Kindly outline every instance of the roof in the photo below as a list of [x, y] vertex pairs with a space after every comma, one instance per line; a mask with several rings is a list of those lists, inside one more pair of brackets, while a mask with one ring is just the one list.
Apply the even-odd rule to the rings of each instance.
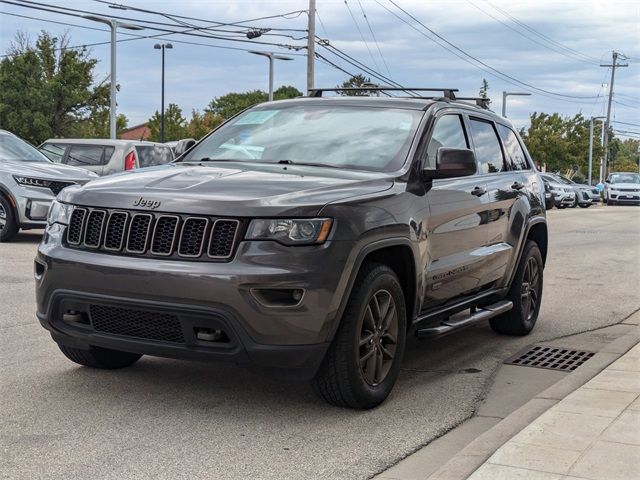
[[146, 141], [115, 139], [100, 139], [56, 138], [51, 138], [42, 143], [59, 143], [72, 144], [95, 145], [117, 146], [134, 144], [139, 145], [165, 145], [160, 143]]

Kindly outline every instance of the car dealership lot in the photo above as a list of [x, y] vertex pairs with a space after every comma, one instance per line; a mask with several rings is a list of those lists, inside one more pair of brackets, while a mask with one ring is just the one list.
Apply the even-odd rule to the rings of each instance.
[[519, 338], [496, 336], [485, 323], [452, 336], [426, 341], [410, 340], [399, 381], [387, 402], [377, 409], [361, 412], [335, 408], [318, 401], [307, 385], [257, 375], [233, 365], [194, 363], [146, 357], [131, 368], [118, 371], [95, 371], [68, 362], [35, 319], [32, 267], [38, 233], [22, 233], [16, 243], [0, 244], [0, 356], [1, 360], [0, 391], [0, 472], [8, 478], [326, 478], [368, 478], [456, 425], [471, 415], [483, 396], [499, 363], [524, 346], [617, 323], [640, 307], [640, 207], [599, 207], [549, 212], [550, 243], [542, 310], [538, 325], [529, 337]]

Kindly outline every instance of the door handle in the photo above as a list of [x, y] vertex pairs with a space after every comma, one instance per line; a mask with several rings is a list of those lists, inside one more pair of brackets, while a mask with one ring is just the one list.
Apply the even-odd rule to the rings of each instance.
[[483, 187], [475, 187], [470, 193], [475, 196], [481, 196], [487, 193], [487, 189]]
[[511, 188], [515, 190], [520, 190], [524, 188], [524, 184], [516, 181], [512, 184]]

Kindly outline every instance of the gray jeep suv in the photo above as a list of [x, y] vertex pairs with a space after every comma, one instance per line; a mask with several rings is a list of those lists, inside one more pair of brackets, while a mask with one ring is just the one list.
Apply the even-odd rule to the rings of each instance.
[[306, 98], [264, 103], [235, 116], [203, 139], [177, 162], [64, 190], [50, 213], [49, 224], [35, 260], [37, 317], [70, 360], [89, 367], [113, 369], [131, 365], [144, 354], [185, 359], [225, 360], [311, 379], [316, 393], [332, 404], [362, 409], [377, 406], [387, 397], [397, 378], [409, 332], [425, 338], [445, 334], [486, 319], [494, 330], [502, 334], [525, 335], [533, 329], [540, 309], [547, 241], [543, 185], [519, 136], [508, 121], [483, 108], [456, 100], [452, 89], [439, 98], [322, 97], [322, 90]]

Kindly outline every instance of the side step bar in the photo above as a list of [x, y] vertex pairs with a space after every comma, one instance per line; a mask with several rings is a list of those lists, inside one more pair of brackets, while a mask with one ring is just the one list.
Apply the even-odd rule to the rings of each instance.
[[440, 336], [471, 325], [479, 322], [488, 320], [513, 308], [513, 302], [509, 300], [503, 300], [493, 304], [482, 308], [478, 308], [466, 318], [454, 320], [446, 319], [442, 321], [439, 325], [416, 330], [416, 336], [420, 338], [426, 338]]

